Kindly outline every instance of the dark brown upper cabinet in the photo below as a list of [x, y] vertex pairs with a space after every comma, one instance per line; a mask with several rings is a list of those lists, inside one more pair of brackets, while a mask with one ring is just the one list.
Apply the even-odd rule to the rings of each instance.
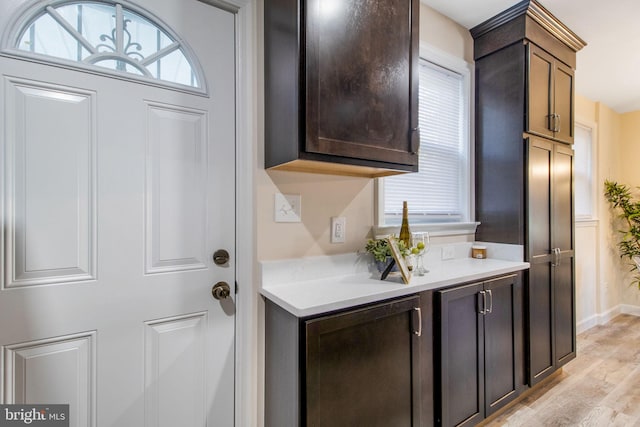
[[[471, 29], [471, 33], [474, 39], [474, 57], [477, 66], [486, 67], [490, 62], [494, 73], [502, 79], [502, 83], [496, 83], [491, 90], [496, 90], [500, 84], [504, 93], [495, 96], [503, 96], [509, 103], [516, 99], [521, 104], [513, 105], [513, 110], [497, 114], [509, 115], [510, 126], [520, 125], [522, 131], [567, 143], [573, 143], [574, 116], [574, 94], [575, 90], [574, 71], [576, 64], [576, 52], [587, 44], [535, 0], [525, 0], [493, 18]], [[517, 112], [519, 123], [513, 120]], [[480, 105], [479, 109], [485, 109], [486, 105]], [[488, 91], [484, 83], [482, 90]], [[519, 142], [521, 138], [512, 139]]]
[[574, 73], [573, 69], [555, 58], [534, 44], [527, 44], [528, 52], [528, 102], [526, 118], [526, 130], [531, 133], [571, 144], [573, 143], [574, 101]]
[[363, 0], [265, 0], [265, 167], [274, 169], [375, 177], [417, 171], [419, 142], [418, 117], [418, 34], [419, 0], [382, 0], [374, 2]]

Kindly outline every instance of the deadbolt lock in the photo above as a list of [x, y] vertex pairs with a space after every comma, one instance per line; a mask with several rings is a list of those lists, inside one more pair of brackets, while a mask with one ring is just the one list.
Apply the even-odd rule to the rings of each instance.
[[218, 249], [220, 250], [216, 250], [213, 256], [213, 260], [215, 264], [219, 266], [223, 266], [227, 264], [229, 262], [230, 256], [228, 252], [224, 249]]

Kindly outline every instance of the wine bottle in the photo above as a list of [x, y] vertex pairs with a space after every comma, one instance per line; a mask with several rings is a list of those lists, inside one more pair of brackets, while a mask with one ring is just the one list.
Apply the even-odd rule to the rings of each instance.
[[403, 205], [402, 222], [400, 230], [399, 239], [404, 242], [406, 248], [411, 248], [411, 235], [409, 227], [408, 216], [408, 208], [407, 201], [403, 201]]

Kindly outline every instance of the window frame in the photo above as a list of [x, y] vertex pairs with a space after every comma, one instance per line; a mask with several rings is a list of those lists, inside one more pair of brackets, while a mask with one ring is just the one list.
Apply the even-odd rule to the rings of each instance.
[[[591, 190], [591, 215], [579, 215], [575, 214], [574, 221], [577, 223], [586, 223], [593, 222], [598, 220], [599, 197], [598, 188], [598, 161], [597, 157], [598, 149], [598, 126], [596, 122], [579, 117], [575, 117], [574, 122], [574, 128], [577, 126], [590, 130], [591, 136], [591, 144], [590, 148], [591, 160]], [[571, 146], [574, 150], [574, 165], [575, 163], [575, 146]], [[575, 173], [575, 164], [574, 166], [574, 175]]]
[[[0, 56], [26, 60], [47, 65], [52, 65], [71, 70], [79, 70], [86, 73], [104, 76], [126, 81], [131, 81], [161, 88], [167, 88], [176, 91], [203, 96], [209, 96], [208, 84], [206, 80], [199, 60], [185, 39], [181, 37], [165, 22], [150, 11], [127, 0], [48, 0], [34, 3], [18, 10], [17, 14], [11, 18], [10, 24], [0, 39]], [[24, 30], [33, 22], [46, 13], [46, 7], [56, 8], [68, 4], [85, 2], [103, 4], [111, 6], [118, 4], [123, 8], [144, 18], [163, 31], [178, 43], [185, 57], [190, 64], [200, 85], [196, 87], [173, 82], [111, 69], [58, 57], [25, 51], [16, 47]]]
[[[464, 135], [466, 142], [465, 152], [466, 158], [462, 161], [467, 165], [462, 169], [467, 172], [464, 181], [466, 194], [461, 194], [461, 199], [463, 215], [463, 220], [459, 222], [411, 224], [412, 231], [428, 231], [434, 236], [465, 235], [473, 235], [479, 223], [474, 221], [475, 213], [475, 196], [474, 192], [475, 184], [474, 146], [473, 142], [474, 138], [474, 83], [472, 77], [474, 73], [474, 65], [461, 58], [452, 55], [433, 46], [421, 43], [419, 50], [420, 60], [425, 60], [462, 76], [463, 92], [466, 96], [464, 109], [467, 117], [467, 126], [464, 130]], [[385, 225], [384, 204], [384, 178], [376, 178], [374, 186], [374, 220], [373, 235], [378, 236], [398, 233], [399, 225]]]

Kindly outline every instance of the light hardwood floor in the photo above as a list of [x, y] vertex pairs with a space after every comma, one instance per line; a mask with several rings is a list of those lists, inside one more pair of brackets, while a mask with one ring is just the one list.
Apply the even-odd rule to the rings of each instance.
[[599, 426], [626, 426], [640, 427], [640, 317], [620, 315], [605, 325], [594, 327], [577, 336], [577, 357], [565, 366], [560, 374], [486, 425], [491, 426]]

